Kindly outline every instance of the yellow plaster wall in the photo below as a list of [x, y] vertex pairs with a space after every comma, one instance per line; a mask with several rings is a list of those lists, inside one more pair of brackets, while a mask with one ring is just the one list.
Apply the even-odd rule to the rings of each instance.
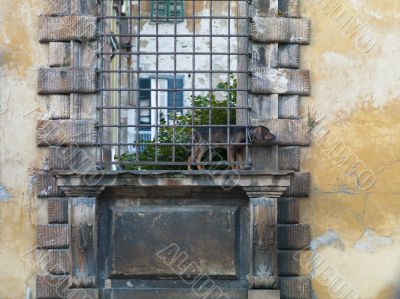
[[37, 16], [43, 9], [41, 5], [42, 1], [34, 0], [14, 0], [12, 1], [1, 1], [0, 6], [0, 166], [0, 187], [6, 190], [0, 198], [0, 299], [24, 298], [29, 289], [33, 292], [36, 267], [34, 256], [35, 234], [38, 212], [43, 209], [35, 197], [33, 185], [35, 169], [40, 168], [42, 161], [42, 154], [36, 146], [35, 135], [36, 121], [42, 116], [42, 99], [37, 96], [37, 66], [47, 64], [47, 49], [38, 43]]
[[[312, 118], [316, 112], [316, 119], [321, 121], [313, 130], [314, 142], [311, 148], [303, 150], [302, 163], [303, 170], [312, 172], [312, 191], [310, 199], [301, 199], [302, 222], [311, 224], [313, 237], [312, 250], [302, 261], [304, 273], [312, 277], [315, 298], [363, 298], [386, 299], [399, 298], [400, 266], [400, 84], [400, 37], [398, 33], [400, 22], [400, 2], [396, 0], [302, 0], [302, 16], [311, 19], [313, 24], [312, 44], [302, 48], [302, 68], [312, 70], [312, 97], [302, 99], [302, 108], [306, 119], [308, 109]], [[358, 160], [357, 167], [352, 163]]]

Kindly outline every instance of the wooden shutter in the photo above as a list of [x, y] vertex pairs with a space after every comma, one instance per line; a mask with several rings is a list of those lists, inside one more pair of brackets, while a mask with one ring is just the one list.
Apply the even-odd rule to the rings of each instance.
[[[182, 108], [184, 104], [183, 93], [182, 88], [183, 90], [184, 82], [183, 78], [171, 78], [169, 79], [168, 80], [168, 107], [174, 108], [174, 107], [178, 108]], [[184, 109], [176, 109], [176, 111], [182, 113]], [[168, 114], [172, 112], [173, 112], [174, 109], [168, 109]]]

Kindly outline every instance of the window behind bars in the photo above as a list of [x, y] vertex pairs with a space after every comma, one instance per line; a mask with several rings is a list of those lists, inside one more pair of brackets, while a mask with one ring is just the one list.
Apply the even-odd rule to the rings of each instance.
[[184, 1], [140, 0], [103, 0], [101, 7], [100, 75], [101, 91], [97, 107], [99, 127], [100, 164], [107, 169], [137, 170], [156, 169], [237, 169], [250, 165], [249, 146], [251, 135], [249, 131], [248, 71], [248, 1], [232, 0], [226, 1], [218, 0], [208, 1], [192, 0]]

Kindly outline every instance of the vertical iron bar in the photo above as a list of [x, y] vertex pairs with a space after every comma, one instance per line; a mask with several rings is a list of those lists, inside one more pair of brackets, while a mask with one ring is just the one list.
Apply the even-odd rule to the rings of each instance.
[[212, 101], [213, 93], [212, 89], [213, 89], [212, 81], [213, 75], [212, 56], [213, 36], [212, 23], [213, 7], [212, 0], [208, 2], [210, 2], [210, 12], [209, 10], [210, 16], [209, 20], [210, 30], [210, 74], [209, 72], [210, 78], [209, 82], [210, 86], [209, 99], [209, 136], [208, 145], [209, 151], [208, 155], [209, 159], [208, 158], [209, 162], [212, 162], [212, 149], [211, 145], [212, 141], [212, 111]]
[[195, 34], [196, 29], [195, 22], [196, 7], [195, 6], [195, 0], [192, 0], [192, 35], [193, 33], [192, 40], [192, 100], [191, 104], [192, 108], [192, 124], [191, 133], [192, 137], [191, 144], [192, 142], [191, 149], [191, 161], [192, 163], [196, 162], [195, 159], [194, 147], [195, 129], [195, 108], [194, 104], [195, 98], [195, 78], [196, 74], [195, 69], [196, 64], [195, 53], [195, 47], [196, 43]]
[[137, 125], [140, 124], [141, 103], [140, 100], [140, 48], [141, 20], [141, 0], [138, 0], [137, 21], [137, 46], [136, 44], [137, 52], [136, 56], [137, 80], [137, 84], [138, 90], [136, 93], [137, 100], [136, 107], [137, 105], [136, 115], [136, 129], [136, 153], [135, 157], [138, 162], [140, 162], [140, 145], [139, 143], [141, 142], [140, 137], [139, 127]]

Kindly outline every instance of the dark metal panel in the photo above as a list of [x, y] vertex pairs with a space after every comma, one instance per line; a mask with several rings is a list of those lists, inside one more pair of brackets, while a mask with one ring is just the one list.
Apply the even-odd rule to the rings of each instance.
[[129, 209], [113, 209], [112, 214], [110, 263], [110, 277], [171, 277], [204, 274], [220, 278], [236, 278], [237, 274], [236, 265], [236, 242], [238, 242], [238, 207], [216, 207], [212, 206], [190, 207], [176, 207], [145, 207]]

